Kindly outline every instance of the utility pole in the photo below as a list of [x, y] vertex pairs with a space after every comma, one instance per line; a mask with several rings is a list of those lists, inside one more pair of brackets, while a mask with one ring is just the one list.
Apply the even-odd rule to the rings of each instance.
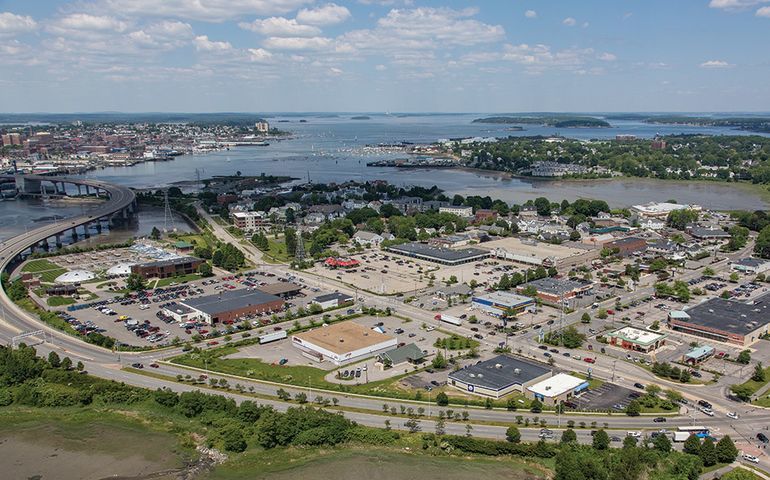
[[173, 230], [175, 231], [176, 229], [172, 212], [170, 206], [168, 195], [168, 189], [164, 189], [164, 231], [167, 232], [169, 231], [168, 227], [170, 223]]

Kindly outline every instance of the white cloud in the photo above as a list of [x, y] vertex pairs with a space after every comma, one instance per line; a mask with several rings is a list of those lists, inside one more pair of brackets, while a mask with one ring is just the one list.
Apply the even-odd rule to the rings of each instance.
[[330, 3], [313, 9], [302, 9], [297, 13], [296, 20], [301, 23], [311, 25], [325, 26], [334, 25], [344, 22], [352, 16], [350, 12], [346, 7]]
[[250, 61], [257, 63], [268, 63], [272, 61], [273, 57], [272, 53], [264, 49], [260, 48], [254, 49], [248, 49], [249, 57]]
[[340, 69], [335, 67], [330, 67], [329, 69], [329, 73], [334, 76], [338, 76], [343, 74], [344, 73], [343, 70]]
[[531, 19], [537, 18], [537, 12], [533, 10], [527, 10], [524, 14], [526, 18], [530, 18]]
[[409, 10], [394, 9], [378, 21], [378, 28], [385, 31], [387, 35], [394, 35], [402, 39], [430, 39], [438, 41], [442, 44], [463, 45], [469, 45], [492, 42], [504, 38], [505, 32], [502, 26], [486, 24], [469, 18], [477, 13], [476, 9], [455, 10], [446, 8], [434, 8], [423, 7]]
[[289, 19], [282, 17], [271, 17], [266, 19], [258, 19], [250, 23], [243, 22], [239, 23], [239, 27], [270, 37], [309, 37], [318, 36], [322, 31], [315, 26], [299, 24], [296, 19]]
[[60, 18], [51, 24], [49, 28], [53, 33], [66, 35], [69, 34], [86, 34], [89, 32], [124, 32], [128, 27], [127, 23], [110, 16], [102, 16], [83, 13], [74, 13]]
[[732, 67], [733, 65], [725, 61], [719, 60], [709, 60], [700, 64], [700, 68], [715, 69], [719, 69]]
[[598, 56], [598, 59], [603, 61], [607, 61], [609, 62], [617, 60], [617, 56], [613, 54], [608, 52], [604, 52]]
[[232, 49], [232, 45], [228, 42], [216, 41], [212, 41], [205, 35], [195, 37], [193, 43], [197, 51], [214, 52], [218, 52], [227, 51]]
[[585, 71], [582, 67], [594, 57], [594, 50], [590, 48], [581, 49], [575, 48], [570, 48], [558, 51], [553, 51], [549, 46], [542, 44], [530, 45], [526, 44], [512, 45], [508, 44], [504, 46], [502, 59], [516, 63], [524, 66], [527, 73], [533, 73], [537, 74], [541, 73], [547, 69], [559, 69], [577, 71], [581, 69]]
[[575, 26], [577, 22], [573, 17], [566, 17], [561, 23], [567, 26]]
[[382, 64], [377, 64], [375, 68], [376, 71], [383, 71], [387, 70], [387, 68], [386, 66]]
[[94, 4], [95, 9], [116, 14], [141, 17], [146, 16], [171, 17], [210, 22], [220, 22], [248, 15], [263, 16], [285, 14], [312, 2], [314, 0], [161, 0], [97, 0]]
[[328, 50], [333, 46], [333, 42], [331, 39], [324, 37], [270, 37], [265, 40], [265, 45], [266, 47], [278, 50], [308, 50], [313, 51]]
[[768, 3], [769, 0], [711, 0], [708, 7], [729, 10], [739, 10], [748, 8], [756, 6], [764, 3]]
[[759, 17], [763, 17], [770, 18], [770, 7], [761, 7], [763, 8], [759, 8], [756, 12], [755, 15]]
[[193, 30], [190, 24], [178, 21], [164, 21], [156, 23], [150, 25], [144, 29], [147, 33], [155, 37], [158, 37], [166, 39], [175, 38], [190, 38], [193, 34]]
[[11, 36], [28, 32], [33, 31], [37, 28], [37, 22], [30, 16], [17, 15], [10, 12], [2, 12], [0, 15], [0, 36]]

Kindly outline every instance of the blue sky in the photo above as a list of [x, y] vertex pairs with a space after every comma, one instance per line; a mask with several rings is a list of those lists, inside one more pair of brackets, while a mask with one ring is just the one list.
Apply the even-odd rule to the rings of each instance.
[[0, 110], [7, 112], [164, 111], [372, 111], [419, 112], [618, 111], [770, 111], [770, 0], [479, 0], [475, 2], [443, 0], [319, 0], [0, 0]]

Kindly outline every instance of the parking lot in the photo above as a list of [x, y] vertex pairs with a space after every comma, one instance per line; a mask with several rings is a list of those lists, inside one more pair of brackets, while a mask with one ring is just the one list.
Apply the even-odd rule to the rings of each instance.
[[623, 411], [631, 400], [641, 395], [637, 389], [637, 391], [607, 382], [596, 388], [590, 390], [575, 398], [576, 408], [582, 410], [610, 410]]
[[[215, 294], [222, 291], [253, 289], [281, 281], [297, 280], [292, 278], [278, 278], [270, 272], [251, 272], [243, 275], [218, 277], [129, 294], [128, 297], [105, 290], [97, 292], [98, 299], [88, 302], [54, 309], [79, 332], [86, 334], [94, 332], [109, 336], [126, 345], [142, 346], [167, 344], [175, 340], [187, 341], [198, 335], [206, 339], [218, 333], [235, 333], [244, 328], [240, 321], [229, 325], [210, 325], [200, 322], [188, 322], [182, 325], [162, 313], [164, 308], [186, 299]], [[329, 292], [299, 284], [304, 287], [299, 295], [286, 299], [286, 305], [294, 312], [301, 308], [306, 309], [315, 296]], [[263, 326], [277, 322], [271, 314], [267, 314], [245, 316], [242, 320], [248, 322], [250, 326]]]

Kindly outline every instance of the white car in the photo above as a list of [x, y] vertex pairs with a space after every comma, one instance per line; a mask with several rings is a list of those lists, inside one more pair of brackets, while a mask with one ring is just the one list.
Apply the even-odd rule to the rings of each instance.
[[752, 455], [747, 454], [743, 454], [742, 457], [745, 460], [754, 463], [759, 463], [759, 459], [756, 457]]
[[641, 438], [641, 432], [637, 431], [628, 431], [626, 435], [634, 438]]
[[739, 415], [735, 412], [728, 412], [727, 415], [727, 417], [734, 419], [738, 419], [739, 417]]
[[714, 412], [710, 409], [704, 407], [700, 409], [702, 413], [706, 414], [705, 415], [713, 417], [714, 416]]

